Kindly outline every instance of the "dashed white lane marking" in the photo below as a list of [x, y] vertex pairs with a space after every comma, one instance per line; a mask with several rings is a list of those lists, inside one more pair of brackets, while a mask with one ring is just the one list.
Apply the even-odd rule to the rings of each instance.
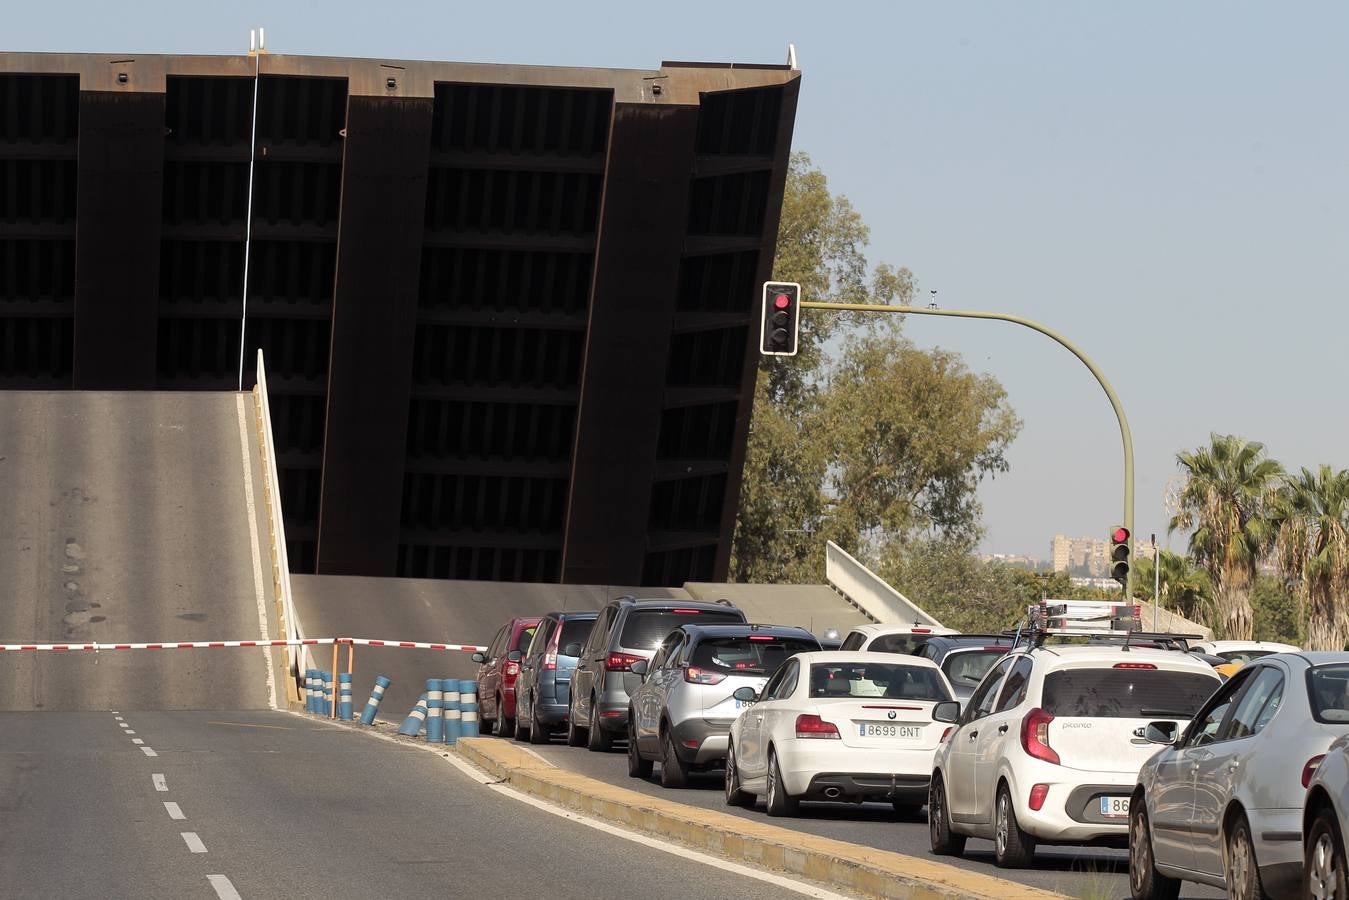
[[151, 748], [147, 746], [141, 746], [140, 748], [144, 754], [148, 757], [157, 757], [158, 754]]
[[[474, 781], [499, 794], [524, 803], [556, 816], [653, 849], [741, 876], [773, 885], [797, 894], [822, 900], [848, 900], [847, 896], [814, 885], [769, 873], [614, 826], [602, 821], [552, 804], [498, 783], [470, 764], [451, 753], [437, 750], [420, 742], [413, 747], [435, 753], [445, 759]], [[359, 734], [385, 741], [406, 748], [408, 743], [372, 731], [358, 730]], [[301, 712], [288, 711], [299, 718], [310, 718]], [[331, 728], [345, 728], [334, 724]]]
[[152, 782], [156, 791], [161, 792], [167, 792], [166, 776], [163, 774], [152, 774]]
[[[250, 548], [253, 564], [253, 574], [260, 638], [265, 641], [269, 638], [267, 626], [266, 607], [263, 583], [263, 572], [260, 551], [250, 453], [248, 436], [250, 432], [248, 425], [249, 419], [245, 412], [245, 396], [241, 394], [236, 397], [244, 478], [246, 508], [250, 538]], [[263, 650], [266, 662], [266, 679], [270, 709], [277, 710], [276, 684], [273, 671], [272, 650]]]
[[186, 818], [185, 814], [181, 810], [178, 803], [166, 801], [163, 804], [170, 818], [176, 820], [182, 820]]
[[182, 832], [181, 836], [192, 853], [206, 853], [207, 849], [199, 837], [195, 832]]
[[135, 735], [136, 733], [135, 731], [130, 729], [126, 729], [124, 733], [124, 734], [128, 736]]
[[207, 878], [220, 900], [241, 900], [241, 897], [226, 875], [208, 875]]
[[120, 722], [124, 721], [122, 717], [119, 714], [118, 716], [114, 716], [115, 720], [119, 722]]
[[113, 710], [109, 711], [115, 716], [119, 716], [119, 711]]
[[138, 745], [143, 745], [145, 740], [138, 738], [133, 738], [132, 740], [133, 744]]

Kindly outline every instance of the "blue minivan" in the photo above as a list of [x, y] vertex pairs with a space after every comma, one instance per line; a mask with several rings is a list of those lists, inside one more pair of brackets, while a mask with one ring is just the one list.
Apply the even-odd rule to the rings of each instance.
[[548, 743], [552, 731], [566, 725], [570, 698], [569, 692], [571, 677], [581, 650], [598, 615], [595, 611], [581, 612], [553, 612], [542, 618], [523, 659], [515, 687], [516, 703], [515, 740], [527, 740], [534, 744]]

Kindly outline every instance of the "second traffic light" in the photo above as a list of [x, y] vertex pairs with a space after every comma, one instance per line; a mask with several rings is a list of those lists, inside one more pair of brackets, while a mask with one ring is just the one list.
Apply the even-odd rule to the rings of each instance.
[[761, 355], [792, 356], [797, 354], [800, 323], [800, 287], [799, 283], [775, 282], [766, 282], [763, 287], [761, 331]]
[[1131, 532], [1123, 526], [1116, 526], [1111, 529], [1110, 544], [1110, 569], [1111, 577], [1122, 585], [1126, 585], [1132, 558], [1132, 549]]

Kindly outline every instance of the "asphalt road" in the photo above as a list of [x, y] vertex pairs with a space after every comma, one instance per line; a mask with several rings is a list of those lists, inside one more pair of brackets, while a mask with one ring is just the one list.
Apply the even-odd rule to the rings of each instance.
[[[616, 743], [613, 753], [604, 754], [567, 746], [559, 737], [547, 745], [530, 748], [557, 766], [613, 784], [682, 803], [755, 819], [812, 834], [921, 857], [930, 856], [928, 828], [925, 815], [908, 819], [898, 816], [888, 804], [804, 803], [799, 817], [768, 820], [762, 800], [751, 811], [729, 807], [724, 804], [722, 770], [696, 775], [687, 789], [667, 789], [658, 784], [659, 764], [652, 779], [640, 780], [627, 776], [624, 743]], [[970, 839], [964, 857], [941, 859], [955, 866], [1078, 897], [1129, 898], [1127, 852], [1092, 848], [1048, 847], [1038, 849], [1032, 870], [1000, 870], [994, 865], [992, 841]], [[1186, 882], [1181, 897], [1209, 898], [1226, 896], [1220, 891]]]
[[[270, 572], [261, 578], [267, 635], [260, 624], [246, 486], [251, 481], [262, 565], [269, 566], [251, 395], [230, 393], [92, 392], [0, 392], [0, 639], [0, 643], [150, 642], [249, 639], [276, 636]], [[0, 653], [0, 710], [93, 710], [136, 704], [140, 708], [267, 708], [268, 650], [206, 650]]]
[[0, 893], [10, 896], [181, 898], [229, 897], [208, 879], [223, 876], [242, 898], [344, 898], [494, 895], [522, 891], [556, 900], [626, 897], [641, 885], [676, 885], [681, 900], [782, 897], [781, 888], [611, 836], [520, 803], [470, 779], [434, 754], [361, 735], [352, 730], [280, 712], [121, 712], [0, 713]]

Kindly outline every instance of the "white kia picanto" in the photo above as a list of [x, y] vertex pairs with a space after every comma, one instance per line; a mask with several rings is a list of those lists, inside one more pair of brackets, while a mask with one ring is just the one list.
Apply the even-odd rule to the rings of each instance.
[[969, 836], [994, 840], [997, 865], [1016, 868], [1029, 864], [1037, 843], [1127, 846], [1129, 803], [1141, 765], [1158, 750], [1145, 736], [1146, 725], [1163, 719], [1185, 724], [1223, 682], [1210, 665], [1182, 651], [1130, 646], [1121, 641], [1041, 646], [1034, 640], [1018, 647], [989, 670], [935, 756], [929, 801], [930, 843], [935, 854], [960, 855]]

